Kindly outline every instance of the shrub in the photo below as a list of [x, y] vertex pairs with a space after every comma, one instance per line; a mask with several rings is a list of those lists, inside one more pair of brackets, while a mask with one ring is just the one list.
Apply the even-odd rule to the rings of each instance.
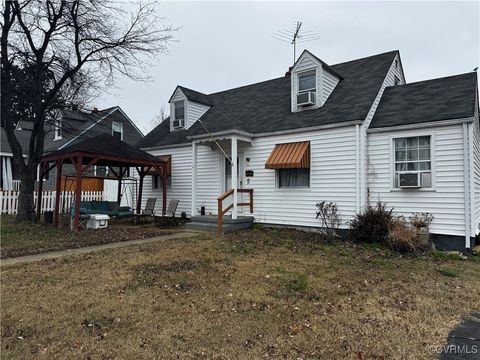
[[427, 212], [423, 213], [413, 213], [411, 217], [410, 218], [410, 223], [411, 223], [413, 227], [418, 228], [429, 228], [429, 227], [433, 220], [433, 215]]
[[403, 252], [414, 252], [422, 248], [421, 247], [415, 228], [408, 224], [404, 217], [397, 217], [392, 220], [390, 227], [389, 233], [387, 238], [387, 242], [389, 246], [392, 250]]
[[321, 226], [323, 229], [325, 234], [329, 240], [334, 240], [337, 236], [338, 238], [337, 231], [341, 223], [341, 218], [336, 204], [332, 202], [327, 203], [327, 201], [317, 202], [316, 206], [317, 210], [316, 214], [316, 218], [321, 220]]
[[393, 216], [392, 215], [393, 209], [386, 210], [386, 203], [378, 202], [375, 207], [369, 206], [363, 213], [357, 214], [350, 224], [350, 236], [353, 241], [372, 243], [374, 242], [385, 243], [388, 235]]

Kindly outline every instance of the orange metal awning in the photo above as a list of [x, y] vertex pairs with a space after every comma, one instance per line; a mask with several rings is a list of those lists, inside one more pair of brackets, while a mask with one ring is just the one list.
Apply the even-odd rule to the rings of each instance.
[[302, 142], [280, 144], [276, 144], [265, 164], [265, 169], [275, 169], [298, 168], [310, 168], [310, 141], [306, 141]]
[[[160, 160], [165, 161], [167, 164], [166, 171], [167, 169], [167, 176], [171, 176], [171, 155], [160, 155], [162, 156], [157, 156]], [[157, 171], [153, 169], [151, 169], [148, 173], [148, 175], [157, 175]]]

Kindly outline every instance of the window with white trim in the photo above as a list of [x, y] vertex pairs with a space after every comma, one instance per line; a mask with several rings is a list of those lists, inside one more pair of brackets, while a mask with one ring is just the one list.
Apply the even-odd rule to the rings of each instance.
[[175, 129], [183, 129], [185, 126], [185, 103], [182, 99], [182, 101], [175, 101], [174, 104], [174, 117], [172, 123], [172, 128]]
[[314, 70], [298, 74], [298, 94], [300, 94], [311, 91], [316, 93], [316, 71]]
[[61, 118], [59, 118], [55, 120], [54, 125], [54, 140], [58, 140], [62, 139], [62, 123]]
[[276, 169], [277, 185], [278, 188], [304, 188], [310, 186], [310, 169], [304, 168], [290, 168], [286, 169]]
[[123, 140], [123, 124], [120, 122], [114, 122], [116, 121], [112, 122], [112, 136], [117, 138], [121, 140]]
[[394, 188], [400, 188], [400, 174], [419, 174], [420, 180], [419, 187], [428, 188], [432, 188], [431, 144], [431, 136], [419, 136], [417, 137], [407, 137], [394, 139], [394, 147], [395, 151], [394, 158], [395, 163], [394, 174]]

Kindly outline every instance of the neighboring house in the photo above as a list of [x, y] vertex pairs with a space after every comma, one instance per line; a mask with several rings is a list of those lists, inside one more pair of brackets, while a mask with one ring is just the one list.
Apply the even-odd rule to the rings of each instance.
[[[207, 214], [217, 214], [217, 197], [230, 188], [249, 188], [254, 190], [254, 221], [261, 223], [310, 228], [320, 226], [315, 217], [315, 202], [324, 200], [336, 202], [343, 219], [342, 228], [346, 229], [350, 220], [368, 205], [383, 201], [400, 215], [410, 216], [414, 212], [431, 212], [435, 217], [431, 227], [434, 240], [440, 248], [461, 249], [469, 248], [480, 231], [480, 161], [477, 74], [473, 72], [445, 78], [406, 84], [399, 52], [394, 51], [330, 66], [309, 52], [305, 50], [287, 74], [279, 78], [207, 95], [178, 85], [170, 99], [171, 116], [141, 140], [137, 145], [157, 156], [171, 157], [171, 175], [167, 196], [180, 200], [179, 211], [185, 211], [189, 216], [198, 214], [203, 205]], [[162, 196], [158, 180], [153, 176], [145, 182], [144, 198]], [[240, 214], [249, 215], [247, 209], [233, 207], [231, 214], [234, 219]], [[237, 193], [238, 202], [244, 201], [242, 193]]]
[[[103, 133], [107, 133], [119, 138], [129, 144], [135, 144], [144, 136], [135, 124], [123, 111], [120, 107], [116, 106], [102, 110], [94, 109], [91, 112], [67, 110], [60, 111], [57, 117], [46, 133], [44, 153], [48, 153], [59, 150], [83, 140]], [[107, 168], [94, 166], [85, 173], [86, 178], [82, 183], [82, 191], [100, 191], [104, 190], [104, 178], [109, 176]], [[62, 172], [61, 190], [75, 191], [75, 172], [73, 166], [69, 165], [64, 165]], [[44, 181], [44, 190], [55, 190], [55, 185], [56, 175], [54, 171], [51, 171]]]
[[[7, 138], [4, 128], [0, 128], [0, 176], [0, 190], [18, 190], [20, 180], [18, 172], [13, 165], [12, 158], [13, 154], [9, 144]], [[19, 142], [26, 158], [30, 136], [30, 131], [18, 129], [15, 132], [16, 137]]]
[[[93, 109], [91, 112], [67, 110], [60, 111], [53, 124], [46, 125], [46, 130], [44, 150], [45, 154], [58, 150], [75, 143], [97, 135], [101, 133], [107, 133], [133, 145], [143, 138], [143, 134], [121, 108], [117, 106], [102, 110]], [[11, 162], [12, 155], [3, 127], [1, 131], [2, 179], [2, 184], [7, 184], [10, 178], [17, 180], [17, 173]], [[108, 170], [104, 167], [93, 167], [85, 173], [86, 178], [82, 183], [82, 191], [104, 191], [104, 178], [108, 176]], [[32, 127], [30, 122], [20, 121], [17, 126], [15, 131], [25, 154], [28, 154], [28, 146]], [[62, 173], [61, 190], [75, 191], [75, 182], [73, 178], [75, 171], [71, 165], [64, 165]], [[52, 171], [44, 177], [43, 190], [55, 190], [56, 171]], [[112, 193], [116, 197], [116, 189], [110, 189]], [[112, 181], [112, 186], [116, 186], [117, 181]], [[13, 188], [17, 182], [14, 181]]]

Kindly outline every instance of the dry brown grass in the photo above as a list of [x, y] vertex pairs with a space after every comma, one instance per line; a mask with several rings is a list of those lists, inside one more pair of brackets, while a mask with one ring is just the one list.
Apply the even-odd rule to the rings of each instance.
[[[479, 263], [426, 256], [402, 256], [386, 249], [348, 244], [324, 245], [314, 235], [291, 231], [257, 229], [220, 238], [208, 236], [138, 246], [2, 269], [2, 325], [2, 358], [27, 359], [141, 359], [178, 358], [182, 359], [215, 358], [222, 359], [271, 358], [336, 359], [424, 359], [434, 357], [428, 352], [427, 345], [445, 343], [448, 332], [457, 324], [463, 315], [480, 308]], [[450, 270], [449, 277], [439, 270]]]
[[108, 228], [95, 230], [89, 230], [81, 229], [78, 231], [70, 231], [69, 225], [66, 222], [57, 228], [51, 225], [45, 225], [41, 223], [28, 223], [16, 224], [13, 216], [7, 215], [2, 215], [0, 220], [1, 246], [0, 258], [4, 258], [15, 257], [46, 252], [77, 248], [95, 245], [153, 237], [172, 233], [175, 230], [156, 228], [153, 224], [137, 225], [131, 225], [129, 220], [124, 220], [118, 221], [114, 219], [110, 220]]

